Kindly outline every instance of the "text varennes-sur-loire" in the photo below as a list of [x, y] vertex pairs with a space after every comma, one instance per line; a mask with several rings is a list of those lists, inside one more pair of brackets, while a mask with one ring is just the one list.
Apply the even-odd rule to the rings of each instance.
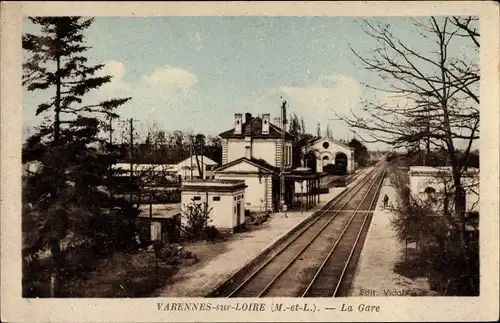
[[177, 303], [157, 303], [158, 310], [169, 311], [227, 311], [231, 310], [236, 311], [266, 311], [266, 303], [253, 303], [251, 302], [247, 303], [225, 304], [214, 304], [206, 302], [202, 302], [184, 303], [179, 302]]

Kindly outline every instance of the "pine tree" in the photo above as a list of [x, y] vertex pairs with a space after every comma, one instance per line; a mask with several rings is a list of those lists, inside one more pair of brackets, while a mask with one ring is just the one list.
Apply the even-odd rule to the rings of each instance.
[[[37, 161], [41, 166], [39, 171], [26, 182], [24, 195], [39, 216], [29, 215], [41, 228], [36, 242], [32, 247], [39, 250], [49, 246], [52, 252], [55, 279], [51, 291], [51, 296], [58, 296], [57, 288], [64, 259], [60, 243], [71, 233], [79, 237], [97, 236], [99, 232], [92, 231], [92, 221], [98, 218], [103, 209], [119, 206], [126, 210], [127, 206], [122, 200], [112, 198], [109, 191], [112, 186], [111, 164], [116, 161], [117, 152], [100, 137], [100, 131], [105, 129], [107, 118], [119, 116], [115, 113], [116, 108], [128, 102], [131, 98], [117, 98], [95, 103], [84, 102], [86, 95], [111, 80], [111, 76], [97, 76], [98, 72], [103, 68], [103, 64], [88, 66], [85, 53], [90, 47], [85, 45], [84, 31], [92, 24], [94, 18], [86, 19], [79, 17], [39, 17], [30, 19], [33, 24], [40, 27], [41, 34], [23, 34], [22, 45], [27, 55], [23, 67], [23, 85], [30, 91], [43, 91], [53, 96], [37, 106], [36, 115], [46, 115], [45, 120], [28, 139], [23, 149], [23, 162]], [[96, 229], [104, 229], [98, 225]]]

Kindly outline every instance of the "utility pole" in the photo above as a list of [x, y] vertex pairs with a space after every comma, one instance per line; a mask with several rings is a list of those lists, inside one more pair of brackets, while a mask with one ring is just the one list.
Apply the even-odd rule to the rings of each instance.
[[203, 158], [204, 148], [204, 139], [203, 137], [200, 143], [200, 147], [201, 161], [201, 179], [203, 180], [205, 177], [205, 167]]
[[285, 138], [286, 140], [285, 132], [285, 128], [287, 123], [286, 116], [286, 101], [283, 101], [282, 106], [281, 113], [282, 127], [281, 140], [282, 152], [280, 178], [281, 189], [280, 192], [281, 192], [280, 197], [281, 207], [282, 211], [285, 211], [285, 163], [286, 155]]
[[190, 180], [194, 179], [193, 178], [193, 143], [193, 136], [191, 136], [190, 154]]
[[[109, 167], [108, 191], [111, 198], [112, 200], [113, 198], [113, 190], [112, 186], [113, 176], [113, 164], [110, 164]], [[113, 143], [112, 138], [112, 131], [113, 133], [112, 122], [113, 118], [114, 117], [110, 116], [109, 123], [109, 147], [108, 154], [111, 153], [109, 152], [114, 153], [112, 146]], [[112, 208], [110, 204], [109, 211], [110, 216], [112, 212]]]
[[130, 201], [132, 204], [133, 195], [132, 191], [133, 177], [133, 159], [132, 161], [133, 153], [133, 118], [130, 118], [129, 122], [130, 126], [130, 150], [129, 154], [130, 170], [130, 182], [131, 186], [130, 195]]

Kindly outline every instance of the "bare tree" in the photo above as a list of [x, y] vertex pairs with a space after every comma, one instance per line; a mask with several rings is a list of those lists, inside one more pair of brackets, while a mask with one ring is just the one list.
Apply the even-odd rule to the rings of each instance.
[[[411, 44], [396, 36], [390, 25], [367, 22], [366, 34], [376, 43], [375, 48], [366, 56], [351, 48], [354, 54], [366, 69], [377, 73], [382, 80], [381, 85], [366, 84], [366, 87], [379, 93], [385, 93], [398, 101], [393, 104], [374, 100], [366, 100], [362, 114], [351, 110], [351, 116], [337, 116], [346, 122], [360, 138], [367, 142], [382, 142], [398, 147], [404, 147], [414, 150], [420, 150], [422, 143], [427, 151], [431, 146], [441, 148], [447, 152], [451, 166], [453, 182], [454, 210], [453, 225], [459, 232], [463, 256], [467, 258], [467, 243], [465, 235], [465, 201], [462, 176], [466, 170], [471, 149], [475, 140], [479, 139], [479, 69], [477, 55], [479, 48], [479, 34], [475, 18], [439, 17], [431, 17], [425, 20], [412, 20], [413, 30], [421, 38]], [[458, 147], [463, 147], [465, 156], [460, 159]]]

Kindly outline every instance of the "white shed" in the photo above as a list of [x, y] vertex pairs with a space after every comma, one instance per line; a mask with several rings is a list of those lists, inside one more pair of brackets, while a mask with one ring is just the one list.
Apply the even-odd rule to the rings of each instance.
[[[212, 221], [210, 224], [221, 230], [233, 232], [236, 229], [244, 226], [245, 222], [245, 190], [246, 186], [244, 181], [238, 180], [195, 180], [182, 182], [181, 191], [181, 209], [183, 213], [187, 206], [193, 203], [202, 204], [206, 202], [208, 209], [211, 209], [209, 216]], [[183, 216], [182, 221], [186, 221]]]

